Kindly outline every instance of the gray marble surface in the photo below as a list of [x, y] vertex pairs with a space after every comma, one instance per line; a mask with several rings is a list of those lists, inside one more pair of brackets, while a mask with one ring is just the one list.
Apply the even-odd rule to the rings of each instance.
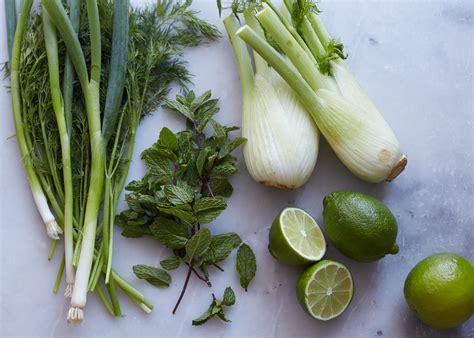
[[[210, 301], [210, 291], [199, 281], [194, 278], [176, 316], [170, 314], [183, 282], [184, 270], [173, 272], [173, 283], [168, 290], [158, 290], [135, 278], [130, 267], [138, 263], [155, 265], [169, 253], [150, 239], [125, 239], [116, 229], [114, 265], [125, 277], [142, 290], [156, 307], [150, 315], [145, 314], [124, 297], [122, 306], [124, 317], [110, 318], [96, 297], [89, 296], [85, 323], [80, 326], [68, 325], [65, 319], [69, 303], [61, 296], [53, 296], [52, 289], [61, 254], [57, 254], [50, 263], [46, 259], [50, 243], [34, 207], [14, 135], [7, 81], [1, 82], [0, 97], [3, 118], [0, 127], [0, 291], [0, 336], [202, 336], [235, 337], [239, 336], [314, 337], [474, 337], [474, 317], [457, 329], [439, 331], [428, 328], [418, 321], [409, 310], [403, 298], [403, 282], [410, 269], [422, 258], [437, 252], [455, 252], [474, 259], [474, 170], [473, 166], [474, 74], [474, 6], [472, 1], [324, 1], [322, 17], [333, 34], [344, 41], [348, 54], [350, 67], [396, 132], [409, 160], [407, 170], [392, 183], [367, 184], [352, 176], [337, 159], [329, 147], [323, 142], [315, 172], [307, 184], [296, 191], [283, 191], [267, 188], [254, 183], [241, 162], [242, 172], [233, 179], [235, 190], [228, 209], [211, 228], [214, 232], [236, 231], [255, 248], [258, 261], [258, 272], [247, 293], [240, 289], [231, 258], [224, 266], [226, 274], [212, 271], [213, 291], [220, 295], [226, 285], [232, 285], [237, 292], [237, 304], [227, 313], [233, 322], [228, 324], [215, 320], [201, 327], [192, 327], [190, 322], [202, 312]], [[308, 210], [321, 223], [322, 199], [327, 193], [340, 189], [355, 189], [374, 195], [388, 205], [398, 219], [400, 253], [371, 264], [360, 264], [343, 257], [329, 244], [327, 257], [345, 263], [352, 272], [356, 284], [353, 302], [341, 317], [326, 323], [313, 320], [302, 311], [295, 298], [295, 282], [301, 269], [281, 265], [271, 258], [266, 249], [269, 226], [275, 215], [285, 206], [294, 205]], [[218, 42], [187, 51], [186, 55], [198, 93], [210, 88], [220, 98], [221, 112], [217, 118], [225, 124], [240, 124], [240, 87], [231, 49], [227, 39], [223, 38]], [[164, 125], [177, 131], [183, 127], [183, 122], [165, 111], [158, 111], [140, 127], [129, 179], [141, 177], [144, 170], [139, 158], [140, 151], [151, 145]], [[212, 0], [195, 0], [195, 7], [203, 12], [203, 16], [222, 27]], [[1, 61], [7, 58], [4, 20], [0, 22]], [[0, 18], [4, 15], [3, 0], [0, 5]]]

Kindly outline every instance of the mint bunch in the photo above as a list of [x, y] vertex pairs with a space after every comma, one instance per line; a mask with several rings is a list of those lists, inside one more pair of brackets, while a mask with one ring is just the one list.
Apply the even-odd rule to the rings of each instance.
[[[182, 96], [177, 96], [175, 101], [166, 101], [165, 107], [180, 114], [186, 118], [186, 130], [176, 133], [167, 128], [162, 129], [158, 140], [154, 145], [143, 152], [142, 156], [148, 171], [141, 180], [130, 182], [127, 187], [126, 201], [129, 209], [121, 213], [117, 218], [118, 224], [123, 228], [122, 236], [136, 238], [149, 234], [173, 253], [159, 264], [164, 269], [143, 265], [134, 265], [134, 271], [137, 276], [158, 287], [167, 287], [171, 282], [171, 277], [167, 271], [176, 269], [182, 264], [187, 265], [187, 273], [181, 294], [173, 311], [175, 313], [184, 294], [192, 274], [210, 286], [209, 268], [214, 267], [222, 271], [218, 264], [227, 258], [233, 250], [239, 248], [236, 263], [236, 269], [239, 274], [242, 287], [246, 290], [256, 271], [255, 255], [248, 245], [244, 244], [238, 234], [232, 232], [214, 235], [204, 225], [213, 222], [227, 207], [226, 199], [232, 195], [233, 189], [229, 181], [230, 177], [239, 171], [236, 166], [237, 160], [231, 153], [247, 140], [241, 137], [230, 140], [229, 133], [239, 128], [222, 126], [212, 118], [219, 111], [217, 99], [212, 99], [210, 90], [198, 97], [191, 91]], [[226, 321], [221, 305], [214, 305], [215, 309], [211, 312]], [[205, 134], [204, 129], [212, 131], [210, 137]]]

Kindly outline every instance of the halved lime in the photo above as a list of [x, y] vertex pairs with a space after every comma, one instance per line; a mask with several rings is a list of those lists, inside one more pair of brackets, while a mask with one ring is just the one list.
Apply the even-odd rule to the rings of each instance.
[[351, 274], [347, 268], [342, 264], [328, 260], [324, 260], [312, 266], [302, 273], [298, 281], [297, 288], [297, 296], [300, 303], [304, 310], [314, 318], [325, 321], [332, 319], [343, 313], [352, 300], [353, 294], [353, 282]]
[[277, 217], [273, 223], [269, 235], [269, 250], [273, 257], [284, 263], [292, 265], [303, 265], [318, 261], [324, 256], [326, 249], [326, 243], [320, 228], [314, 219], [302, 209], [293, 208], [285, 208]]

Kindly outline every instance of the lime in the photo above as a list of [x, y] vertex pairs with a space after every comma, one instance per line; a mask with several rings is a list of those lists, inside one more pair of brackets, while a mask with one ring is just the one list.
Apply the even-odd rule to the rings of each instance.
[[357, 261], [364, 262], [374, 261], [380, 259], [389, 253], [394, 254], [398, 253], [398, 247], [395, 242], [397, 235], [397, 223], [393, 215], [387, 207], [373, 197], [359, 192], [351, 191], [339, 191], [331, 193], [324, 198], [323, 205], [323, 209], [324, 227], [329, 238], [336, 248], [342, 253], [348, 257]]
[[302, 273], [298, 281], [297, 288], [297, 296], [300, 303], [304, 310], [314, 318], [326, 321], [334, 318], [343, 313], [352, 300], [353, 294], [353, 282], [352, 277], [348, 269], [340, 263], [328, 260], [324, 260], [312, 266]]
[[469, 319], [474, 312], [474, 266], [469, 260], [459, 255], [448, 253], [441, 253], [427, 257], [420, 262], [410, 271], [405, 282], [404, 289], [405, 298], [409, 306], [416, 314], [421, 321], [430, 326], [436, 328], [449, 328], [454, 327]]
[[284, 263], [292, 265], [303, 265], [318, 261], [324, 256], [326, 249], [326, 243], [321, 230], [315, 220], [309, 214], [302, 210], [297, 208], [285, 208], [277, 217], [273, 223], [269, 235], [269, 250], [273, 257]]

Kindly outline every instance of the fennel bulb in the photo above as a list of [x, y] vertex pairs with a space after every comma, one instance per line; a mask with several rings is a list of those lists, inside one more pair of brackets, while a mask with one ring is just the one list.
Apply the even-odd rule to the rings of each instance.
[[322, 111], [318, 125], [327, 140], [339, 158], [352, 173], [369, 182], [377, 182], [394, 179], [403, 169], [406, 164], [406, 157], [402, 152], [398, 141], [391, 128], [346, 68], [332, 62], [332, 69], [338, 91], [334, 90], [321, 89], [316, 92], [321, 101]]
[[247, 139], [243, 152], [247, 169], [254, 180], [265, 185], [281, 188], [294, 189], [303, 185], [310, 177], [316, 163], [319, 146], [319, 131], [297, 95], [281, 76], [258, 55], [254, 54], [256, 72], [254, 74], [249, 55], [245, 45], [235, 34], [239, 26], [235, 17], [231, 16], [224, 20], [239, 66], [242, 88], [242, 136]]
[[[265, 30], [266, 36], [262, 37], [254, 26], [247, 24], [235, 33], [252, 47], [258, 54], [276, 70], [295, 91], [315, 121], [317, 126], [339, 158], [352, 173], [369, 182], [391, 181], [401, 173], [406, 165], [407, 159], [401, 150], [399, 143], [392, 130], [351, 74], [343, 61], [342, 44], [330, 38], [318, 17], [314, 12], [305, 13], [298, 23], [291, 23], [285, 11], [294, 12], [292, 6], [297, 6], [297, 2], [286, 0], [284, 13], [278, 13], [273, 5], [264, 3], [261, 10], [254, 16]], [[273, 46], [275, 42], [287, 56], [282, 55]], [[265, 38], [271, 37], [270, 43]]]

